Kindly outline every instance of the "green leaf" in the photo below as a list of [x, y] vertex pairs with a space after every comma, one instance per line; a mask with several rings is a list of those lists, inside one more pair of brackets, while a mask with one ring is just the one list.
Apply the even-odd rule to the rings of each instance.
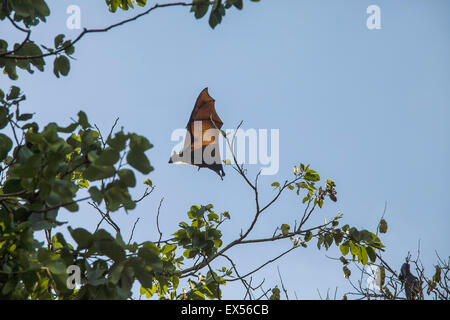
[[66, 49], [64, 51], [66, 55], [72, 55], [74, 53], [75, 49], [76, 48], [72, 45], [71, 44], [71, 40], [68, 40], [63, 43], [62, 47], [65, 47]]
[[63, 40], [65, 36], [64, 34], [60, 34], [56, 36], [54, 40], [54, 44], [55, 48], [58, 48], [63, 42]]
[[119, 151], [121, 151], [125, 148], [127, 139], [128, 139], [127, 135], [126, 135], [121, 131], [115, 134], [114, 138], [109, 137], [106, 142], [109, 146]]
[[124, 183], [127, 187], [135, 187], [136, 183], [136, 181], [135, 176], [133, 171], [128, 169], [122, 169], [118, 172], [119, 178], [120, 176], [120, 181]]
[[202, 218], [204, 214], [206, 211], [206, 207], [204, 206], [198, 207], [200, 206], [194, 205], [190, 207], [190, 209], [187, 214], [190, 219], [198, 218]]
[[157, 246], [153, 243], [151, 242], [145, 242], [142, 246], [138, 251], [138, 256], [144, 259], [146, 263], [147, 264], [156, 272], [161, 272], [163, 269], [163, 265], [161, 260], [159, 257], [159, 250]]
[[65, 275], [66, 269], [66, 268], [65, 264], [61, 261], [51, 261], [48, 265], [50, 272], [54, 275]]
[[127, 160], [128, 164], [139, 171], [144, 174], [146, 174], [150, 173], [153, 169], [153, 167], [151, 166], [149, 161], [144, 152], [132, 149], [128, 152], [127, 156]]
[[139, 248], [138, 244], [137, 243], [134, 243], [126, 245], [126, 249], [134, 253], [136, 253]]
[[[187, 247], [191, 247], [190, 242], [191, 244], [191, 239], [190, 237], [192, 233], [192, 228], [188, 227], [187, 223], [183, 222], [182, 221], [179, 225], [182, 229], [177, 230], [174, 234], [174, 240], [180, 245]], [[189, 234], [188, 232], [187, 230], [189, 230]]]
[[200, 19], [201, 18], [208, 12], [209, 4], [209, 0], [195, 0], [193, 5], [191, 9], [195, 14], [194, 15], [196, 19]]
[[166, 255], [171, 252], [175, 250], [177, 247], [176, 245], [166, 244], [165, 244], [162, 249], [161, 253], [165, 255]]
[[3, 186], [3, 192], [6, 193], [14, 193], [19, 192], [24, 190], [23, 186], [21, 184], [21, 180], [19, 179], [8, 179]]
[[92, 242], [92, 235], [86, 230], [82, 228], [78, 228], [74, 230], [70, 227], [68, 227], [68, 229], [73, 239], [77, 242], [79, 251], [80, 250], [89, 248]]
[[90, 181], [93, 181], [105, 179], [114, 176], [115, 172], [116, 172], [114, 167], [112, 166], [103, 166], [91, 165], [84, 171], [83, 176], [84, 178]]
[[342, 256], [346, 256], [348, 254], [349, 250], [349, 246], [345, 244], [343, 244], [339, 246], [339, 248], [341, 252], [344, 255]]
[[360, 255], [360, 251], [359, 246], [358, 244], [353, 243], [353, 241], [349, 241], [350, 251], [352, 254], [353, 255], [358, 256]]
[[274, 182], [270, 185], [273, 187], [279, 187], [280, 185], [280, 183], [278, 182]]
[[[18, 50], [16, 54], [20, 56], [41, 56], [42, 52], [39, 46], [34, 43], [33, 41], [28, 41]], [[45, 62], [42, 57], [38, 58], [34, 58], [27, 61], [28, 60], [22, 60], [22, 61], [18, 63], [18, 66], [23, 69], [27, 69], [31, 74], [32, 72], [29, 66], [29, 62], [37, 68], [38, 70], [43, 71], [44, 69]], [[24, 64], [21, 63], [26, 63]]]
[[54, 71], [55, 76], [59, 78], [59, 75], [67, 76], [70, 70], [70, 62], [69, 60], [66, 56], [62, 55], [61, 55], [54, 59]]
[[13, 145], [11, 140], [5, 135], [1, 133], [0, 134], [0, 161], [3, 161], [7, 156]]
[[13, 100], [18, 98], [20, 93], [20, 88], [16, 86], [12, 86], [9, 93], [6, 97], [6, 100]]
[[325, 247], [328, 251], [328, 249], [332, 244], [334, 239], [332, 234], [329, 233], [324, 236], [324, 241]]
[[366, 250], [371, 262], [374, 263], [376, 260], [376, 253], [374, 249], [370, 246], [368, 246], [367, 245]]
[[147, 178], [144, 182], [144, 184], [151, 188], [152, 186], [153, 188], [153, 185], [152, 180], [148, 179]]
[[323, 205], [323, 200], [319, 198], [318, 200], [318, 204], [321, 209]]
[[368, 254], [365, 246], [360, 246], [361, 252], [361, 261], [363, 265], [366, 265], [368, 262]]
[[235, 6], [237, 9], [242, 10], [243, 6], [243, 1], [241, 0], [227, 0], [226, 3], [226, 7], [227, 9], [231, 7], [231, 6]]
[[85, 129], [90, 128], [91, 126], [88, 121], [87, 115], [83, 111], [79, 111], [77, 115], [78, 115], [78, 122], [84, 130]]
[[338, 245], [342, 242], [344, 235], [339, 229], [337, 229], [334, 234], [333, 237], [334, 235], [335, 244]]
[[124, 269], [124, 262], [118, 262], [120, 263], [115, 263], [111, 268], [109, 276], [109, 280], [111, 283], [116, 285], [119, 281], [121, 277], [122, 273]]
[[365, 241], [367, 243], [371, 243], [373, 239], [372, 236], [371, 232], [370, 232], [367, 230], [361, 230], [359, 234], [360, 236], [360, 241]]
[[148, 139], [142, 136], [137, 135], [137, 134], [132, 133], [130, 134], [129, 135], [130, 141], [129, 145], [131, 150], [139, 151], [143, 152], [153, 147], [153, 146], [148, 140]]
[[207, 215], [208, 219], [208, 221], [211, 221], [219, 219], [219, 217], [216, 213], [212, 212]]
[[93, 245], [97, 252], [103, 255], [107, 256], [117, 262], [119, 262], [125, 259], [125, 251], [107, 231], [101, 229], [94, 233], [92, 237], [93, 241]]
[[242, 10], [243, 6], [243, 0], [235, 0], [233, 4], [237, 9]]
[[28, 221], [32, 229], [35, 231], [47, 229], [50, 229], [56, 226], [61, 223], [57, 223], [55, 219], [57, 214], [57, 210], [53, 210], [49, 211], [45, 216], [44, 213], [33, 213], [29, 216]]
[[105, 275], [106, 271], [105, 268], [102, 268], [102, 265], [97, 265], [93, 267], [95, 268], [87, 268], [86, 276], [87, 278], [87, 282], [89, 285], [96, 286], [101, 286], [105, 284], [106, 280]]
[[58, 125], [58, 132], [65, 133], [71, 133], [78, 127], [79, 123], [73, 123], [71, 124], [66, 127], [59, 127]]
[[118, 151], [112, 148], [106, 148], [95, 161], [95, 165], [102, 166], [109, 166], [113, 165], [119, 160], [120, 156]]
[[12, 114], [9, 114], [9, 110], [5, 107], [4, 106], [0, 106], [0, 129], [2, 129], [8, 125], [9, 121], [12, 116]]
[[103, 196], [100, 190], [95, 186], [94, 186], [89, 189], [89, 191], [90, 195], [94, 201], [98, 204], [100, 204], [102, 202], [103, 198]]
[[16, 176], [23, 178], [34, 178], [39, 171], [41, 167], [41, 163], [42, 159], [40, 154], [33, 154], [32, 156], [27, 159], [25, 163], [20, 166], [16, 167], [13, 171]]
[[304, 241], [307, 242], [311, 240], [313, 235], [311, 231], [307, 231], [305, 235]]
[[288, 234], [289, 232], [290, 226], [287, 224], [282, 224], [280, 228], [282, 233], [284, 236]]
[[313, 182], [320, 181], [320, 176], [318, 174], [314, 173], [314, 170], [307, 170], [306, 175], [305, 173], [304, 179], [307, 181], [311, 181]]
[[37, 17], [38, 16], [44, 21], [45, 21], [45, 17], [50, 15], [50, 10], [44, 0], [34, 0], [30, 2], [30, 3], [35, 10], [36, 8], [37, 13]]
[[33, 116], [33, 114], [29, 113], [26, 113], [22, 114], [18, 117], [17, 118], [18, 121], [26, 121], [32, 118]]
[[215, 0], [211, 10], [209, 21], [209, 25], [213, 30], [217, 25], [221, 23], [222, 19], [222, 18], [225, 14], [225, 8], [221, 1], [217, 0]]
[[361, 240], [360, 233], [356, 228], [352, 227], [351, 229], [350, 227], [349, 233], [350, 237], [357, 242], [359, 242]]
[[151, 272], [145, 269], [145, 267], [141, 266], [143, 267], [136, 267], [134, 268], [136, 276], [136, 277], [141, 284], [144, 288], [151, 288], [153, 285], [153, 277]]
[[31, 131], [36, 132], [40, 131], [39, 130], [39, 127], [37, 123], [35, 122], [31, 122], [33, 123], [28, 123], [23, 126], [22, 127], [23, 130], [27, 130], [31, 129]]

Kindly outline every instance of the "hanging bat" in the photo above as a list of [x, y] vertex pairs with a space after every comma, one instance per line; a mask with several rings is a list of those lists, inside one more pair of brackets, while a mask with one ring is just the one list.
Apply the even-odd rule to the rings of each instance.
[[407, 262], [401, 266], [401, 271], [399, 275], [399, 280], [401, 280], [404, 284], [405, 288], [405, 292], [407, 300], [415, 300], [421, 293], [421, 289], [419, 279], [411, 273], [410, 268], [410, 264]]
[[205, 88], [199, 95], [197, 99], [186, 128], [187, 131], [182, 152], [178, 154], [174, 152], [168, 163], [182, 163], [191, 165], [201, 168], [207, 168], [216, 172], [222, 180], [225, 174], [223, 170], [218, 141], [220, 130], [223, 124], [215, 109], [215, 100], [208, 94], [208, 88]]

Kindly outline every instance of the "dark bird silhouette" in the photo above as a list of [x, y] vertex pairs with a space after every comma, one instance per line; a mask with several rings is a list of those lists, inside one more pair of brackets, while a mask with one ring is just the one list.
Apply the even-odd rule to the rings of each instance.
[[208, 88], [205, 88], [199, 95], [197, 99], [186, 128], [187, 130], [183, 150], [179, 153], [174, 153], [170, 158], [169, 163], [181, 163], [193, 165], [199, 168], [207, 168], [212, 170], [218, 174], [222, 180], [225, 175], [223, 170], [218, 141], [220, 130], [223, 124], [215, 109], [215, 100], [208, 94]]

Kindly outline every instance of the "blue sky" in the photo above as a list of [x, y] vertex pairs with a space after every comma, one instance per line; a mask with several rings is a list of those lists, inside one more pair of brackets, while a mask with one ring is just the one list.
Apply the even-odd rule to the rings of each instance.
[[[50, 121], [66, 124], [81, 109], [86, 111], [91, 122], [107, 131], [117, 116], [125, 130], [147, 136], [155, 146], [147, 153], [155, 169], [149, 176], [157, 187], [153, 194], [133, 212], [115, 214], [126, 238], [130, 234], [135, 218], [141, 217], [133, 238], [138, 241], [157, 239], [155, 220], [159, 200], [164, 197], [160, 219], [162, 232], [168, 236], [176, 230], [178, 222], [187, 220], [186, 213], [191, 205], [212, 203], [218, 212], [229, 211], [233, 219], [222, 227], [225, 242], [235, 239], [253, 218], [254, 203], [251, 191], [229, 167], [223, 182], [211, 171], [167, 164], [174, 143], [170, 141], [171, 131], [185, 126], [198, 93], [207, 86], [226, 128], [235, 128], [242, 119], [244, 128], [280, 129], [280, 169], [278, 175], [260, 178], [261, 196], [268, 200], [275, 194], [270, 185], [273, 181], [283, 181], [292, 176], [292, 167], [301, 162], [308, 164], [325, 178], [332, 178], [337, 184], [338, 202], [326, 204], [312, 219], [311, 225], [333, 217], [339, 212], [344, 214], [343, 223], [374, 230], [387, 202], [388, 235], [382, 238], [387, 247], [386, 257], [398, 271], [408, 251], [416, 253], [419, 239], [423, 262], [431, 274], [436, 250], [444, 257], [450, 253], [448, 185], [450, 178], [450, 104], [450, 3], [444, 0], [372, 1], [359, 0], [337, 1], [289, 0], [258, 3], [245, 1], [243, 11], [229, 9], [222, 23], [211, 31], [206, 19], [195, 20], [188, 8], [165, 8], [156, 10], [144, 18], [106, 33], [89, 35], [79, 42], [69, 76], [58, 80], [50, 70], [32, 75], [21, 73], [19, 81], [13, 82], [1, 76], [0, 83], [2, 90], [14, 84], [20, 86], [29, 99], [22, 106], [23, 112], [36, 112], [36, 119], [43, 124]], [[314, 244], [306, 249], [298, 249], [262, 270], [254, 277], [254, 283], [265, 279], [264, 289], [278, 284], [277, 265], [291, 296], [316, 299], [328, 289], [338, 288], [339, 297], [350, 289], [338, 263], [325, 256], [339, 257], [339, 250], [319, 251]], [[50, 1], [52, 13], [48, 22], [37, 29], [33, 41], [51, 44], [57, 34], [64, 33], [71, 39], [81, 31], [66, 29], [66, 7], [72, 3], [81, 6], [82, 27], [93, 28], [104, 27], [141, 11], [109, 13], [103, 1]], [[294, 193], [286, 193], [270, 211], [264, 213], [252, 237], [271, 235], [275, 227], [298, 219], [303, 206]], [[290, 247], [288, 241], [240, 247], [229, 252], [244, 274]], [[79, 213], [62, 213], [62, 217], [93, 231], [100, 217], [85, 205]], [[381, 7], [381, 30], [368, 30], [366, 8], [374, 3]], [[243, 288], [238, 284], [229, 284], [224, 290], [224, 298], [243, 298]], [[15, 36], [1, 27], [0, 39]], [[248, 167], [251, 177], [260, 169], [256, 164]]]

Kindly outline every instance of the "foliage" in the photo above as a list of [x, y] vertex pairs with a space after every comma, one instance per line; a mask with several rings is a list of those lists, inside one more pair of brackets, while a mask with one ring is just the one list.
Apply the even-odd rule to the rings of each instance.
[[[70, 70], [70, 59], [74, 59], [75, 44], [87, 34], [98, 32], [106, 32], [114, 28], [137, 19], [158, 8], [177, 6], [189, 6], [196, 19], [203, 18], [210, 10], [209, 21], [210, 27], [214, 29], [222, 20], [227, 10], [233, 7], [241, 10], [243, 6], [243, 0], [193, 0], [193, 2], [178, 2], [163, 4], [156, 4], [134, 17], [109, 26], [102, 29], [85, 29], [74, 39], [65, 39], [65, 34], [59, 34], [55, 36], [52, 44], [38, 44], [31, 40], [32, 27], [38, 26], [41, 22], [45, 22], [51, 12], [45, 0], [5, 0], [0, 7], [0, 21], [8, 20], [14, 28], [24, 33], [24, 39], [19, 43], [9, 46], [7, 41], [0, 39], [0, 69], [12, 80], [18, 80], [17, 68], [33, 73], [37, 70], [43, 72], [46, 64], [45, 58], [54, 56], [53, 65], [53, 72], [56, 77], [67, 76]], [[147, 4], [147, 0], [105, 0], [109, 11], [114, 12], [118, 9], [125, 10], [133, 9], [136, 5], [144, 8]], [[261, 0], [250, 0], [258, 3]], [[23, 27], [19, 25], [22, 22]]]
[[[78, 265], [89, 274], [88, 283], [92, 284], [91, 277], [100, 277], [99, 268], [107, 266], [102, 259], [94, 263], [91, 270], [86, 261], [91, 255], [104, 255], [118, 263], [124, 261], [126, 248], [119, 234], [114, 238], [103, 230], [99, 230], [92, 234], [79, 229], [71, 230], [72, 237], [77, 241], [78, 245], [76, 249], [66, 241], [60, 232], [51, 237], [52, 229], [65, 224], [57, 219], [58, 214], [62, 208], [74, 213], [79, 210], [78, 202], [90, 199], [98, 205], [104, 204], [109, 213], [122, 208], [127, 211], [136, 208], [136, 201], [132, 199], [129, 189], [137, 185], [133, 168], [144, 174], [150, 173], [153, 169], [144, 152], [153, 147], [146, 138], [133, 133], [124, 133], [122, 130], [108, 136], [105, 140], [90, 124], [84, 112], [78, 112], [78, 120], [65, 127], [50, 123], [40, 130], [38, 123], [32, 121], [33, 114], [20, 114], [20, 104], [25, 98], [18, 87], [13, 86], [7, 96], [0, 89], [0, 128], [4, 129], [9, 125], [12, 131], [15, 147], [11, 138], [1, 132], [0, 167], [0, 247], [2, 266], [0, 274], [0, 283], [4, 284], [1, 295], [19, 298], [49, 298], [49, 293], [45, 287], [52, 286], [63, 297], [67, 297], [66, 278], [66, 268], [70, 265]], [[34, 232], [45, 229], [48, 242], [47, 248], [33, 238]], [[126, 293], [126, 282], [116, 295], [123, 297]], [[86, 198], [79, 198], [84, 189], [88, 189]], [[19, 131], [23, 134], [19, 140]], [[125, 158], [128, 164], [122, 163]]]
[[[349, 250], [341, 246], [341, 251], [343, 255], [338, 259], [343, 263], [344, 272], [346, 277], [350, 283], [353, 290], [345, 294], [344, 299], [348, 296], [353, 296], [362, 299], [395, 300], [403, 300], [407, 299], [422, 300], [428, 298], [438, 300], [448, 300], [450, 297], [450, 291], [449, 287], [450, 279], [450, 257], [445, 260], [436, 253], [437, 258], [437, 262], [434, 266], [434, 273], [427, 275], [425, 268], [420, 258], [420, 247], [415, 258], [409, 253], [405, 258], [405, 264], [413, 266], [414, 270], [406, 277], [400, 273], [395, 272], [396, 268], [391, 265], [383, 255], [383, 250], [375, 247], [377, 252], [372, 252], [369, 256], [374, 255], [377, 260], [371, 258], [367, 263], [362, 265], [354, 262], [361, 262], [359, 255], [357, 260], [353, 257], [354, 268], [359, 272], [357, 283], [351, 280], [350, 261], [344, 258]], [[388, 228], [388, 222], [382, 217], [378, 225], [378, 231], [381, 233], [386, 233]], [[353, 246], [352, 252], [358, 252], [357, 246]], [[366, 286], [362, 280], [364, 277], [368, 281]], [[365, 250], [369, 253], [373, 250]]]
[[[211, 205], [191, 207], [187, 214], [189, 222], [181, 222], [171, 238], [166, 240], [125, 243], [118, 227], [115, 235], [98, 228], [93, 232], [81, 228], [67, 227], [73, 241], [72, 244], [60, 231], [53, 235], [53, 230], [68, 223], [58, 220], [58, 213], [63, 209], [73, 212], [79, 211], [79, 202], [88, 200], [101, 213], [102, 219], [114, 224], [110, 214], [121, 209], [128, 211], [135, 209], [138, 200], [133, 199], [130, 190], [136, 186], [136, 171], [146, 175], [153, 170], [145, 152], [153, 147], [145, 137], [120, 130], [105, 137], [89, 123], [86, 113], [79, 111], [78, 120], [65, 127], [51, 122], [42, 129], [32, 120], [33, 114], [20, 113], [20, 105], [26, 99], [18, 87], [13, 86], [6, 95], [0, 90], [0, 129], [10, 128], [13, 138], [1, 132], [0, 229], [1, 270], [0, 275], [1, 298], [36, 299], [126, 299], [131, 297], [133, 284], [137, 280], [141, 285], [141, 294], [148, 298], [155, 295], [161, 299], [212, 299], [222, 297], [220, 286], [240, 278], [233, 262], [231, 270], [224, 266], [214, 271], [210, 264], [235, 245], [244, 243], [260, 214], [271, 205], [260, 206], [249, 229], [237, 239], [223, 247], [220, 225], [232, 218], [228, 212], [216, 213]], [[307, 207], [300, 223], [293, 228], [284, 222], [272, 238], [248, 240], [257, 242], [298, 237], [290, 248], [305, 247], [312, 238], [316, 238], [319, 250], [323, 245], [327, 250], [333, 243], [340, 246], [353, 245], [361, 251], [351, 250], [365, 264], [364, 251], [383, 246], [372, 233], [338, 226], [340, 215], [325, 224], [307, 229], [303, 227], [316, 207], [322, 207], [325, 196], [335, 197], [334, 183], [328, 179], [325, 188], [315, 186], [321, 177], [308, 166], [301, 164], [291, 182], [271, 184], [278, 189], [275, 200], [283, 190], [295, 190]], [[78, 266], [82, 276], [80, 287], [74, 290], [67, 286], [69, 266]], [[36, 241], [35, 232], [45, 231], [47, 243]], [[182, 278], [187, 278], [189, 289], [176, 290]], [[148, 188], [155, 188], [150, 180], [145, 179]], [[208, 268], [205, 274], [200, 270]]]

